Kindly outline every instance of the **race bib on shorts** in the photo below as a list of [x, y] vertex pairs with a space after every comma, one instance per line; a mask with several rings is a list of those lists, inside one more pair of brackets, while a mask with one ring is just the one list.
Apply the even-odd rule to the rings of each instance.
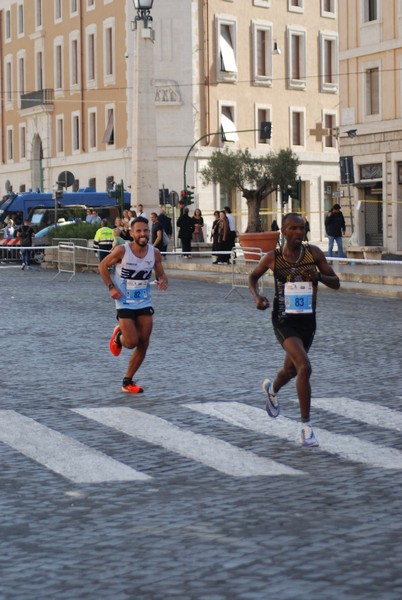
[[285, 310], [286, 314], [311, 314], [313, 311], [313, 287], [312, 282], [287, 282], [285, 285], [284, 299], [285, 297]]
[[142, 302], [148, 298], [148, 281], [136, 280], [127, 279], [126, 284], [126, 296], [125, 303], [133, 304]]

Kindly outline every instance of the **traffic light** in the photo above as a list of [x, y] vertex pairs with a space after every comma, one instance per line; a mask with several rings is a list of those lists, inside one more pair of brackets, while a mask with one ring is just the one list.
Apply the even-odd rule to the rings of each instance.
[[189, 205], [193, 203], [194, 202], [193, 197], [194, 199], [194, 192], [189, 188], [188, 187], [186, 195], [187, 199], [187, 203], [185, 204]]
[[122, 215], [124, 207], [124, 184], [122, 180], [120, 183], [115, 183], [114, 188], [114, 189], [108, 191], [108, 196], [111, 198], [115, 198], [121, 214]]
[[159, 204], [162, 206], [166, 204], [170, 204], [169, 191], [170, 190], [166, 188], [162, 188], [160, 189], [159, 190]]
[[188, 202], [187, 199], [187, 192], [186, 190], [182, 190], [180, 196], [180, 200], [183, 202], [186, 207]]

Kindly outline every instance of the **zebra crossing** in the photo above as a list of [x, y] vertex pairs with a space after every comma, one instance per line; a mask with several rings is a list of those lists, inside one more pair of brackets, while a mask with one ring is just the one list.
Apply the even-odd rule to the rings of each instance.
[[[70, 410], [92, 423], [95, 429], [100, 424], [125, 434], [128, 440], [134, 438], [165, 449], [172, 453], [172, 469], [174, 470], [174, 455], [179, 455], [229, 476], [244, 478], [248, 477], [293, 476], [302, 475], [303, 471], [224, 441], [213, 435], [214, 423], [227, 423], [232, 427], [255, 432], [271, 439], [280, 439], [296, 444], [300, 430], [300, 422], [281, 416], [277, 419], [268, 419], [264, 409], [237, 402], [211, 402], [183, 403], [180, 407], [208, 417], [211, 421], [208, 435], [193, 432], [190, 427], [178, 426], [163, 418], [126, 406], [117, 407], [77, 408]], [[14, 410], [0, 410], [0, 448], [4, 444], [46, 468], [75, 483], [99, 484], [105, 482], [151, 481], [155, 476], [141, 469], [137, 470], [111, 457]], [[308, 451], [328, 453], [347, 461], [384, 469], [402, 470], [402, 452], [394, 448], [367, 441], [356, 436], [336, 433], [315, 426], [315, 431], [321, 447]], [[347, 398], [314, 398], [314, 407], [361, 423], [365, 426], [373, 426], [400, 432], [402, 428], [402, 413], [388, 408]]]

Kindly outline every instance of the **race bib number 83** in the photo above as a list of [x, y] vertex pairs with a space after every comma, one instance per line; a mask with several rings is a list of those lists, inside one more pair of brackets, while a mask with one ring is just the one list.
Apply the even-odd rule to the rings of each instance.
[[311, 314], [313, 311], [312, 303], [313, 297], [313, 289], [312, 282], [287, 282], [285, 285], [285, 310], [286, 314]]

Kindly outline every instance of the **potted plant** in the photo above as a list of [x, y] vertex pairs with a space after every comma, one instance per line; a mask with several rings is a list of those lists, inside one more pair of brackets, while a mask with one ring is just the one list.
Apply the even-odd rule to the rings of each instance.
[[267, 252], [276, 246], [279, 236], [279, 231], [263, 231], [260, 216], [260, 212], [262, 201], [279, 187], [282, 190], [287, 190], [295, 184], [297, 173], [297, 168], [300, 163], [298, 157], [289, 149], [283, 149], [276, 153], [272, 152], [263, 156], [253, 156], [248, 149], [232, 151], [227, 146], [223, 150], [219, 149], [213, 152], [206, 166], [201, 170], [202, 184], [219, 183], [223, 192], [231, 193], [234, 188], [240, 190], [247, 203], [248, 213], [248, 221], [245, 233], [238, 236], [241, 247], [248, 247], [261, 248], [262, 252]]

